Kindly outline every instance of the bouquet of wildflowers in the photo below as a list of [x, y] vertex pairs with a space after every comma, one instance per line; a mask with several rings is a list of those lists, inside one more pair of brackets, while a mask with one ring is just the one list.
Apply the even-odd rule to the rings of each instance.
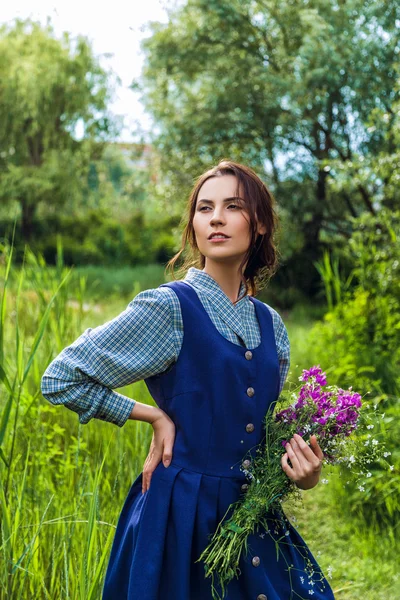
[[[267, 518], [276, 513], [283, 515], [281, 502], [299, 493], [298, 487], [286, 474], [282, 467], [282, 456], [288, 441], [296, 432], [307, 443], [314, 434], [324, 455], [321, 462], [332, 465], [344, 463], [359, 480], [367, 463], [382, 459], [388, 455], [377, 440], [364, 440], [367, 429], [374, 427], [367, 424], [370, 415], [361, 410], [362, 403], [360, 394], [353, 392], [351, 387], [347, 390], [327, 385], [326, 376], [318, 365], [304, 371], [299, 379], [302, 383], [298, 393], [294, 392], [290, 395], [292, 401], [289, 405], [286, 394], [282, 394], [270, 408], [264, 418], [265, 438], [256, 450], [256, 457], [244, 464], [250, 465], [244, 471], [250, 482], [245, 496], [229, 507], [207, 547], [196, 562], [203, 560], [205, 565], [205, 577], [212, 576], [212, 594], [214, 600], [220, 599], [214, 584], [214, 577], [217, 576], [223, 593], [230, 580], [239, 573], [239, 560], [243, 549], [247, 550], [247, 537], [261, 526], [268, 530]], [[231, 518], [224, 519], [231, 509]]]

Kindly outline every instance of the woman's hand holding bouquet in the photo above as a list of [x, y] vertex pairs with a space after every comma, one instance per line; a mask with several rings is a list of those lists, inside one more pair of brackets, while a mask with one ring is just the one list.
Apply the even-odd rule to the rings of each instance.
[[[205, 565], [205, 576], [212, 576], [212, 592], [214, 600], [220, 598], [214, 586], [214, 577], [217, 576], [223, 593], [230, 580], [239, 573], [239, 560], [243, 549], [247, 549], [247, 537], [262, 527], [269, 531], [267, 519], [277, 513], [281, 520], [286, 519], [281, 504], [284, 500], [299, 493], [298, 489], [310, 489], [318, 483], [323, 463], [333, 465], [343, 463], [351, 470], [358, 482], [365, 466], [375, 461], [386, 461], [383, 457], [389, 455], [374, 438], [371, 444], [364, 439], [372, 436], [366, 430], [373, 426], [365, 426], [370, 415], [361, 410], [362, 403], [360, 394], [334, 386], [326, 386], [326, 375], [318, 365], [303, 371], [299, 393], [291, 393], [292, 403], [288, 405], [287, 395], [283, 393], [268, 411], [264, 419], [265, 439], [256, 449], [257, 456], [251, 460], [249, 468], [243, 471], [250, 481], [246, 495], [230, 506], [208, 545], [197, 561], [203, 560]], [[231, 518], [225, 518], [232, 508]]]
[[[294, 433], [293, 438], [286, 445], [286, 452], [282, 457], [281, 462], [282, 468], [288, 477], [296, 484], [298, 488], [305, 490], [310, 489], [316, 486], [319, 480], [322, 469], [324, 455], [318, 443], [315, 435], [310, 435], [310, 444], [312, 449], [308, 446], [300, 435]], [[293, 466], [289, 465], [288, 458]]]

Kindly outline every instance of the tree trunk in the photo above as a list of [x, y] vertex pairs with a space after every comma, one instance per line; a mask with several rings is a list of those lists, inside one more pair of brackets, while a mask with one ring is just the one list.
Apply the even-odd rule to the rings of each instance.
[[326, 183], [327, 173], [319, 169], [316, 190], [317, 205], [312, 220], [305, 224], [305, 245], [303, 249], [303, 255], [305, 258], [307, 266], [307, 273], [304, 273], [305, 279], [304, 283], [306, 292], [311, 297], [315, 295], [319, 290], [320, 282], [320, 277], [313, 263], [320, 258], [320, 246], [319, 233], [323, 226], [323, 218], [326, 199]]
[[22, 200], [21, 205], [22, 222], [21, 223], [22, 236], [25, 242], [29, 242], [32, 238], [33, 234], [33, 219], [36, 208], [34, 204], [29, 204], [26, 200]]

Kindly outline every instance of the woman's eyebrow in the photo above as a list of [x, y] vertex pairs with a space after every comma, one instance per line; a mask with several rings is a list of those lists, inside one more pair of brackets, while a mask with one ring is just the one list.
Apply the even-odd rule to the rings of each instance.
[[[224, 203], [227, 202], [234, 200], [243, 200], [242, 198], [237, 196], [232, 196], [234, 197], [225, 198], [223, 201]], [[215, 203], [214, 202], [214, 201], [207, 199], [199, 199], [198, 202], [203, 202], [211, 204]]]

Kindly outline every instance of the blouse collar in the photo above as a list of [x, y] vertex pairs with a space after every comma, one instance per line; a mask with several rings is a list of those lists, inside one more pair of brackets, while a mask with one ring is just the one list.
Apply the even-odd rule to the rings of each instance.
[[[212, 276], [202, 270], [194, 267], [190, 267], [186, 275], [185, 280], [204, 292], [215, 296], [216, 295], [223, 300], [225, 299], [233, 305], [232, 301], [227, 296], [218, 283]], [[240, 285], [239, 296], [245, 292], [245, 285], [241, 281]], [[243, 300], [249, 300], [246, 295], [234, 306], [237, 306], [243, 302]]]
[[[234, 305], [230, 299], [225, 293], [215, 279], [214, 279], [207, 273], [195, 267], [190, 267], [187, 272], [184, 281], [190, 284], [202, 293], [204, 293], [212, 302], [213, 307], [219, 314], [223, 321], [243, 339], [244, 335], [242, 320], [245, 311], [250, 308], [251, 300], [247, 294], [238, 302]], [[241, 281], [239, 296], [245, 292], [245, 285]]]

